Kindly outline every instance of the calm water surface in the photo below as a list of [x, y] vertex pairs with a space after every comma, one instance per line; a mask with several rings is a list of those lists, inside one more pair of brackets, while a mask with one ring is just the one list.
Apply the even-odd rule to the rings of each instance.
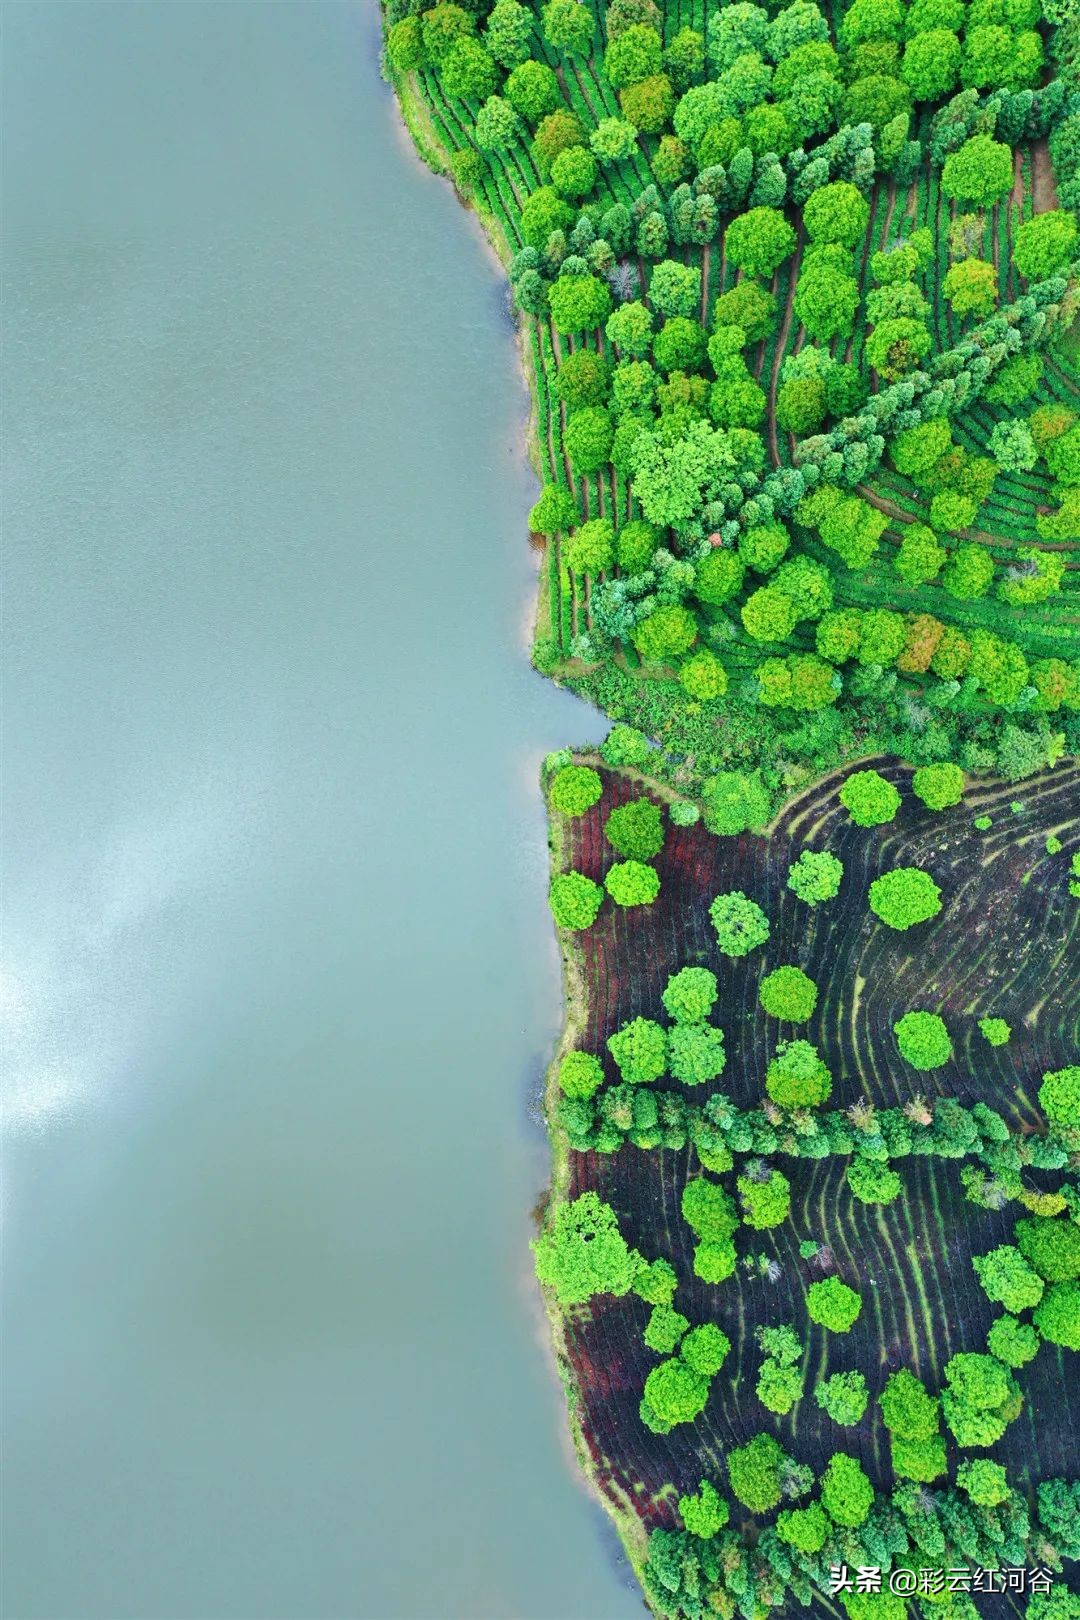
[[534, 772], [544, 749], [598, 733], [595, 717], [528, 671], [522, 640], [534, 572], [521, 532], [534, 481], [517, 447], [525, 405], [500, 280], [452, 194], [414, 163], [378, 74], [375, 12], [343, 4], [8, 3], [4, 6], [6, 720], [5, 1493], [4, 1620], [619, 1619], [642, 1611], [567, 1461], [560, 1402], [523, 1256], [546, 1155], [529, 1107], [559, 1013], [557, 967], [544, 905], [546, 850]]

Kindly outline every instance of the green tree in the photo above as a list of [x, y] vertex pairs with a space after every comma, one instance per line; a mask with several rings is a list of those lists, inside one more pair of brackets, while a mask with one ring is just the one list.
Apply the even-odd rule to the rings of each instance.
[[605, 820], [605, 834], [608, 841], [620, 854], [637, 861], [646, 861], [658, 854], [664, 843], [664, 836], [660, 808], [650, 800], [643, 797], [628, 801], [612, 810]]
[[692, 1177], [685, 1183], [681, 1199], [681, 1212], [684, 1219], [698, 1238], [706, 1242], [722, 1242], [730, 1238], [738, 1226], [738, 1218], [732, 1198], [722, 1186], [703, 1177]]
[[889, 1375], [879, 1399], [884, 1425], [894, 1436], [904, 1440], [919, 1441], [926, 1440], [936, 1435], [939, 1427], [939, 1402], [929, 1394], [919, 1379], [905, 1367]]
[[595, 518], [581, 525], [572, 535], [566, 548], [566, 560], [571, 572], [578, 576], [588, 575], [595, 577], [611, 568], [615, 554], [613, 525], [609, 518]]
[[780, 1041], [775, 1055], [769, 1064], [766, 1076], [766, 1089], [770, 1098], [780, 1107], [793, 1108], [804, 1108], [817, 1106], [826, 1101], [831, 1093], [832, 1079], [829, 1069], [814, 1046], [805, 1040]]
[[745, 955], [768, 939], [770, 931], [769, 921], [764, 911], [741, 891], [729, 891], [715, 897], [710, 906], [709, 913], [717, 935], [718, 947], [724, 955], [737, 958]]
[[642, 1421], [656, 1433], [665, 1433], [682, 1423], [691, 1422], [705, 1407], [709, 1392], [709, 1380], [696, 1372], [681, 1359], [676, 1358], [662, 1362], [650, 1371], [646, 1379], [641, 1411]]
[[957, 1471], [957, 1484], [977, 1506], [991, 1508], [1005, 1501], [1010, 1493], [1005, 1468], [989, 1459], [974, 1459], [960, 1464]]
[[699, 600], [713, 606], [720, 606], [737, 594], [743, 583], [745, 566], [740, 557], [733, 551], [717, 547], [708, 552], [696, 565], [694, 591]]
[[720, 1370], [731, 1348], [730, 1340], [716, 1324], [711, 1322], [700, 1324], [689, 1331], [684, 1340], [680, 1352], [683, 1360], [696, 1371], [707, 1377], [711, 1377]]
[[498, 0], [489, 15], [485, 33], [485, 42], [491, 54], [508, 71], [529, 59], [533, 32], [533, 12], [517, 0]]
[[550, 482], [544, 488], [539, 498], [529, 513], [529, 527], [532, 532], [551, 537], [561, 532], [565, 532], [578, 521], [578, 513], [573, 496], [569, 491]]
[[950, 266], [943, 280], [943, 292], [956, 316], [968, 314], [981, 317], [991, 314], [997, 305], [998, 290], [997, 273], [993, 263], [974, 257], [968, 257]]
[[579, 0], [549, 0], [542, 8], [542, 22], [545, 38], [558, 52], [572, 55], [587, 56], [591, 48], [594, 30], [593, 17], [587, 6]]
[[789, 868], [786, 886], [808, 905], [812, 906], [834, 899], [838, 893], [843, 874], [843, 862], [830, 852], [805, 850]]
[[778, 267], [795, 250], [796, 233], [779, 210], [765, 207], [757, 207], [734, 219], [726, 229], [725, 249], [729, 261], [749, 276], [769, 279]]
[[706, 1023], [681, 1023], [674, 1026], [669, 1033], [670, 1069], [673, 1077], [686, 1085], [697, 1085], [718, 1077], [725, 1066], [725, 1049], [722, 1031]]
[[572, 764], [562, 767], [552, 778], [549, 790], [550, 804], [561, 814], [572, 817], [580, 817], [600, 799], [603, 789], [602, 781], [598, 773], [590, 767]]
[[1034, 1323], [1042, 1337], [1050, 1343], [1072, 1350], [1080, 1350], [1080, 1284], [1075, 1281], [1054, 1283], [1047, 1288], [1042, 1301], [1033, 1314]]
[[702, 1480], [697, 1494], [682, 1495], [679, 1499], [679, 1511], [685, 1530], [690, 1534], [703, 1539], [711, 1539], [727, 1524], [729, 1517], [729, 1506], [708, 1480]]
[[804, 1508], [784, 1509], [779, 1513], [776, 1524], [776, 1534], [783, 1541], [805, 1555], [811, 1557], [821, 1551], [830, 1532], [831, 1526], [821, 1505], [815, 1502]]
[[852, 1194], [862, 1202], [869, 1204], [887, 1204], [895, 1201], [902, 1189], [900, 1176], [886, 1164], [857, 1152], [850, 1161], [845, 1174], [846, 1181]]
[[652, 1311], [643, 1334], [643, 1340], [647, 1347], [662, 1355], [670, 1355], [690, 1326], [687, 1318], [667, 1304], [658, 1304]]
[[860, 1313], [862, 1301], [859, 1293], [834, 1276], [811, 1283], [807, 1293], [806, 1300], [808, 1313], [813, 1321], [833, 1332], [844, 1333], [849, 1331]]
[[756, 1386], [756, 1395], [766, 1408], [778, 1415], [786, 1415], [803, 1394], [803, 1377], [801, 1368], [766, 1359], [762, 1364]]
[[1045, 1073], [1039, 1089], [1039, 1102], [1048, 1119], [1054, 1124], [1069, 1127], [1080, 1126], [1080, 1065], [1072, 1065], [1057, 1071]]
[[992, 1301], [1003, 1305], [1008, 1312], [1015, 1314], [1034, 1307], [1043, 1297], [1044, 1284], [1037, 1272], [1031, 1267], [1018, 1248], [1011, 1245], [1002, 1245], [984, 1255], [973, 1257], [972, 1264], [984, 1291]]
[[646, 23], [634, 23], [610, 40], [604, 55], [604, 73], [612, 87], [618, 90], [660, 73], [662, 69], [662, 44], [660, 36], [655, 28]]
[[393, 24], [387, 34], [387, 53], [392, 67], [399, 73], [411, 73], [424, 64], [425, 54], [420, 17], [408, 16]]
[[558, 1205], [553, 1219], [534, 1245], [537, 1276], [543, 1285], [552, 1288], [560, 1305], [583, 1303], [596, 1294], [624, 1295], [631, 1289], [637, 1260], [620, 1233], [614, 1211], [593, 1192], [586, 1192], [571, 1202]]
[[797, 966], [785, 965], [773, 970], [762, 979], [759, 991], [759, 999], [764, 1010], [772, 1016], [794, 1023], [805, 1022], [812, 1014], [817, 1004], [818, 988], [814, 981]]
[[[509, 75], [504, 88], [506, 98], [520, 115], [533, 125], [538, 125], [546, 115], [558, 108], [563, 100], [555, 71], [546, 64], [533, 60], [528, 60], [515, 67]], [[532, 197], [526, 201], [526, 209]]]
[[667, 1036], [663, 1027], [653, 1021], [639, 1016], [623, 1026], [608, 1039], [607, 1046], [619, 1069], [623, 1080], [633, 1084], [651, 1083], [664, 1074], [667, 1067]]
[[771, 801], [758, 773], [720, 772], [706, 781], [702, 794], [705, 810], [705, 825], [711, 832], [721, 835], [734, 835], [747, 830], [757, 831], [765, 826], [771, 816]]
[[[592, 274], [578, 275], [563, 275], [552, 285], [549, 296], [552, 319], [557, 331], [563, 334], [579, 333], [603, 326], [612, 308], [610, 291], [604, 282]], [[579, 420], [583, 413], [576, 413]]]
[[604, 887], [618, 906], [625, 908], [653, 904], [660, 890], [660, 877], [654, 867], [635, 860], [628, 860], [613, 864], [604, 878]]
[[984, 1017], [977, 1021], [980, 1032], [991, 1046], [1001, 1046], [1007, 1044], [1011, 1034], [1011, 1029], [1006, 1020], [996, 1017]]
[[901, 1054], [914, 1068], [924, 1071], [939, 1067], [952, 1060], [953, 1046], [943, 1019], [939, 1015], [923, 1011], [909, 1011], [893, 1024], [893, 1028]]
[[1023, 1256], [1047, 1282], [1067, 1281], [1080, 1277], [1080, 1228], [1071, 1219], [1035, 1216], [1017, 1221], [1015, 1232], [1016, 1242]]
[[941, 891], [928, 873], [914, 867], [895, 868], [878, 878], [870, 885], [869, 898], [870, 908], [879, 919], [890, 927], [903, 931], [937, 915], [941, 909]]
[[551, 181], [559, 195], [572, 199], [581, 199], [595, 188], [598, 175], [597, 160], [589, 149], [583, 145], [577, 145], [560, 152], [551, 165]]
[[1013, 260], [1019, 272], [1031, 281], [1041, 281], [1064, 270], [1077, 254], [1078, 238], [1080, 234], [1075, 217], [1065, 210], [1054, 210], [1039, 214], [1019, 226], [1013, 239]]
[[900, 807], [901, 799], [898, 790], [875, 770], [862, 770], [854, 773], [846, 779], [840, 791], [840, 800], [853, 822], [864, 827], [881, 825], [892, 821]]
[[760, 1173], [751, 1168], [737, 1178], [736, 1184], [743, 1211], [743, 1222], [749, 1227], [760, 1230], [780, 1225], [787, 1218], [790, 1211], [790, 1182], [780, 1171], [762, 1165]]
[[464, 100], [484, 101], [495, 92], [498, 82], [498, 71], [490, 52], [475, 38], [460, 38], [452, 45], [440, 68], [440, 79], [446, 95]]
[[724, 696], [728, 688], [728, 677], [721, 662], [707, 649], [701, 649], [681, 665], [679, 672], [680, 682], [690, 697], [699, 702], [712, 702]]
[[704, 1021], [712, 1010], [718, 996], [718, 987], [716, 975], [707, 969], [699, 967], [686, 967], [671, 975], [662, 994], [662, 1001], [669, 1016], [677, 1023], [698, 1023]]
[[758, 281], [746, 278], [727, 291], [718, 296], [714, 305], [714, 327], [717, 331], [730, 326], [741, 331], [747, 344], [757, 343], [769, 335], [776, 325], [777, 305], [775, 295]]
[[689, 650], [698, 635], [696, 623], [688, 608], [669, 604], [658, 608], [635, 626], [632, 637], [635, 646], [645, 661], [657, 663], [666, 662]]
[[581, 931], [591, 926], [595, 920], [603, 900], [603, 889], [581, 872], [569, 872], [556, 876], [552, 881], [549, 893], [550, 906], [555, 920], [559, 927], [572, 931]]
[[1025, 1365], [1037, 1355], [1039, 1344], [1039, 1336], [1031, 1324], [1021, 1322], [1011, 1315], [1002, 1315], [993, 1322], [987, 1336], [987, 1346], [993, 1356], [1010, 1368], [1016, 1369]]
[[904, 52], [902, 68], [903, 77], [916, 101], [938, 101], [955, 88], [959, 75], [961, 55], [960, 41], [955, 33], [947, 29], [931, 29], [916, 35], [908, 44]]
[[558, 1074], [560, 1088], [567, 1097], [590, 1098], [603, 1083], [603, 1069], [598, 1057], [577, 1050], [565, 1054], [560, 1063]]
[[590, 149], [598, 160], [605, 166], [621, 163], [630, 157], [637, 147], [637, 132], [633, 125], [619, 117], [610, 116], [600, 120], [597, 126], [591, 133], [589, 139]]
[[[503, 153], [521, 136], [522, 126], [518, 115], [507, 100], [497, 95], [490, 95], [477, 115], [474, 134], [478, 147], [487, 152]], [[507, 3], [516, 4], [516, 0], [507, 0]]]
[[835, 1523], [848, 1528], [856, 1528], [865, 1522], [873, 1505], [874, 1493], [870, 1481], [856, 1459], [844, 1453], [833, 1453], [821, 1480], [821, 1497], [824, 1508]]
[[763, 1514], [776, 1507], [781, 1499], [781, 1477], [785, 1456], [780, 1444], [770, 1435], [761, 1432], [742, 1446], [729, 1451], [726, 1458], [732, 1494], [752, 1513]]
[[869, 205], [857, 187], [846, 181], [839, 181], [825, 185], [811, 195], [803, 209], [804, 224], [812, 241], [819, 243], [838, 243], [850, 249], [863, 239], [869, 218]]
[[636, 129], [645, 134], [659, 134], [670, 121], [674, 107], [674, 95], [670, 78], [666, 73], [657, 73], [619, 91], [619, 100], [623, 115]]
[[816, 1403], [835, 1422], [843, 1426], [854, 1426], [860, 1422], [865, 1412], [868, 1400], [867, 1384], [864, 1375], [857, 1371], [835, 1373], [819, 1384], [814, 1393]]
[[946, 158], [941, 175], [942, 191], [948, 198], [986, 208], [1000, 200], [1011, 190], [1013, 183], [1013, 161], [1011, 148], [986, 134], [977, 134], [970, 137]]
[[964, 771], [956, 765], [949, 763], [938, 763], [920, 767], [915, 771], [912, 782], [912, 791], [929, 809], [937, 811], [954, 805], [961, 801], [964, 787]]

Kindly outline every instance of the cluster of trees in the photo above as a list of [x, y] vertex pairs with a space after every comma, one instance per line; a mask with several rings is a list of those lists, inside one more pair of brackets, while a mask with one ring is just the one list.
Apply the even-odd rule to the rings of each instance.
[[[608, 868], [602, 885], [575, 869], [553, 877], [549, 892], [551, 910], [558, 926], [571, 932], [580, 932], [592, 926], [600, 912], [605, 892], [620, 909], [654, 903], [661, 889], [660, 874], [649, 862], [662, 851], [665, 835], [661, 808], [653, 801], [643, 796], [612, 808], [604, 819], [605, 839], [622, 858]], [[591, 767], [559, 760], [548, 779], [548, 800], [553, 809], [567, 818], [580, 818], [600, 800], [604, 788], [599, 773]]]

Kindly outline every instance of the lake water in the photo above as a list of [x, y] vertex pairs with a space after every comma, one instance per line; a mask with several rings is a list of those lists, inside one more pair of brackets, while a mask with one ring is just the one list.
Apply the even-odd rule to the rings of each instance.
[[529, 1210], [547, 1174], [534, 1099], [560, 1009], [536, 771], [545, 749], [600, 734], [596, 717], [529, 671], [524, 640], [535, 574], [523, 530], [535, 484], [518, 445], [526, 406], [501, 281], [469, 216], [413, 158], [377, 69], [377, 16], [350, 4], [9, 3], [4, 36], [6, 715], [5, 1620], [503, 1620], [616, 1620], [642, 1611], [600, 1515], [577, 1484], [528, 1264]]

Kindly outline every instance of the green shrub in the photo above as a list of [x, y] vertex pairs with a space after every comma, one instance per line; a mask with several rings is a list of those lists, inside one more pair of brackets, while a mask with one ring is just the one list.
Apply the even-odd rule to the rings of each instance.
[[660, 1363], [647, 1375], [641, 1410], [642, 1421], [654, 1432], [665, 1433], [680, 1424], [692, 1421], [705, 1407], [709, 1392], [709, 1381], [678, 1357]]
[[709, 831], [721, 835], [736, 835], [748, 830], [758, 831], [765, 826], [771, 816], [771, 801], [758, 773], [723, 771], [709, 778], [704, 785], [702, 796], [705, 808], [705, 824]]
[[581, 931], [591, 926], [595, 920], [603, 900], [603, 891], [600, 886], [578, 871], [555, 876], [550, 886], [549, 899], [553, 916], [558, 926], [571, 931]]
[[1007, 1044], [1011, 1034], [1011, 1028], [1005, 1019], [998, 1017], [985, 1017], [978, 1020], [978, 1027], [982, 1035], [991, 1046], [1001, 1046]]
[[818, 998], [818, 988], [812, 979], [797, 966], [785, 965], [771, 971], [762, 979], [759, 990], [759, 1000], [765, 1012], [784, 1021], [796, 1023], [805, 1022], [814, 1012]]
[[1072, 1065], [1057, 1071], [1045, 1074], [1039, 1089], [1039, 1102], [1048, 1119], [1054, 1124], [1069, 1127], [1080, 1126], [1080, 1065]]
[[694, 1249], [694, 1274], [708, 1284], [717, 1284], [728, 1279], [734, 1274], [736, 1267], [736, 1253], [733, 1242], [729, 1239], [721, 1241], [710, 1240], [699, 1243]]
[[721, 1369], [731, 1349], [730, 1339], [715, 1323], [707, 1322], [694, 1327], [686, 1335], [681, 1347], [680, 1354], [683, 1360], [696, 1371], [706, 1377], [711, 1377]]
[[850, 775], [842, 786], [839, 797], [853, 822], [867, 828], [893, 821], [902, 799], [896, 788], [875, 770], [861, 770]]
[[939, 1015], [923, 1011], [910, 1011], [902, 1016], [893, 1026], [901, 1055], [916, 1069], [926, 1071], [947, 1063], [953, 1055], [952, 1043], [944, 1022]]
[[929, 1439], [938, 1433], [939, 1421], [939, 1402], [929, 1395], [921, 1381], [905, 1367], [889, 1375], [879, 1399], [883, 1422], [892, 1435], [901, 1439], [916, 1441]]
[[657, 854], [663, 846], [664, 836], [660, 808], [649, 799], [639, 798], [620, 805], [611, 811], [605, 820], [605, 834], [608, 841], [620, 854], [637, 861], [648, 861]]
[[830, 1532], [830, 1523], [820, 1503], [814, 1502], [805, 1508], [787, 1509], [781, 1511], [776, 1521], [776, 1533], [781, 1540], [807, 1556], [812, 1556], [821, 1550]]
[[859, 1293], [835, 1277], [830, 1277], [811, 1284], [806, 1297], [808, 1313], [813, 1321], [831, 1331], [839, 1333], [849, 1332], [860, 1313], [862, 1302]]
[[570, 764], [558, 771], [551, 781], [549, 796], [552, 806], [564, 816], [580, 817], [599, 800], [603, 791], [601, 778], [597, 772], [589, 767]]
[[1016, 1242], [1023, 1256], [1047, 1282], [1067, 1281], [1080, 1277], [1080, 1228], [1071, 1220], [1061, 1216], [1055, 1219], [1040, 1216], [1035, 1216], [1017, 1221], [1015, 1232]]
[[1036, 1306], [1044, 1294], [1044, 1282], [1026, 1260], [1019, 1249], [1011, 1245], [1002, 1245], [984, 1255], [973, 1257], [972, 1264], [984, 1291], [991, 1300], [1004, 1306], [1006, 1311], [1016, 1314]]
[[906, 930], [937, 915], [941, 909], [941, 895], [938, 887], [929, 874], [916, 867], [895, 868], [874, 880], [869, 889], [869, 905], [875, 915], [889, 927], [902, 931]]
[[707, 1023], [676, 1023], [669, 1033], [669, 1066], [672, 1077], [687, 1085], [699, 1085], [716, 1078], [722, 1073], [725, 1065], [725, 1045], [722, 1031]]
[[928, 1484], [947, 1473], [947, 1457], [945, 1439], [938, 1435], [922, 1440], [903, 1439], [894, 1435], [890, 1440], [890, 1453], [893, 1470], [898, 1477], [910, 1479], [923, 1484]]

